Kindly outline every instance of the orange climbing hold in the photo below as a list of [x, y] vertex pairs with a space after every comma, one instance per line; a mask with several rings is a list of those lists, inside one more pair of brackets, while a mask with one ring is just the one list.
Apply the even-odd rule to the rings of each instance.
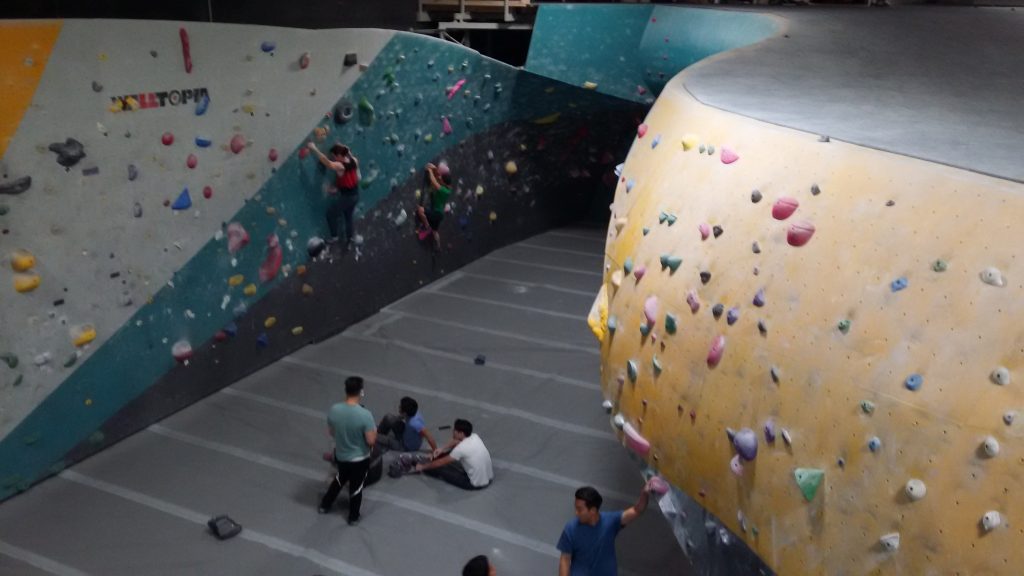
[[17, 273], [14, 277], [14, 286], [16, 291], [20, 293], [26, 293], [35, 290], [41, 283], [41, 277], [37, 274]]
[[35, 266], [36, 262], [34, 256], [26, 250], [18, 249], [11, 254], [11, 268], [17, 272], [26, 272]]
[[233, 287], [241, 285], [244, 281], [244, 275], [237, 274], [232, 276], [228, 280], [228, 284]]
[[92, 342], [96, 338], [97, 334], [94, 326], [88, 324], [79, 326], [72, 327], [69, 331], [73, 344], [77, 347], [82, 347]]

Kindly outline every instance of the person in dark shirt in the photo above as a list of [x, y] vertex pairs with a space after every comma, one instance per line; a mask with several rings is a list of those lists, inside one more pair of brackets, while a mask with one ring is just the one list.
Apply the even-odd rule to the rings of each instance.
[[636, 503], [625, 511], [601, 512], [600, 508], [603, 500], [599, 492], [595, 488], [588, 486], [582, 487], [575, 492], [575, 512], [576, 518], [566, 523], [557, 545], [561, 554], [559, 566], [559, 576], [617, 576], [617, 559], [615, 549], [615, 539], [620, 531], [646, 510], [651, 489], [651, 481], [644, 486]]
[[329, 244], [339, 241], [338, 223], [343, 219], [345, 226], [346, 248], [350, 247], [354, 237], [353, 214], [359, 200], [359, 185], [360, 177], [358, 160], [352, 153], [349, 147], [337, 142], [330, 148], [331, 158], [329, 158], [319, 150], [314, 142], [308, 142], [307, 147], [318, 157], [320, 162], [327, 168], [336, 172], [335, 185], [337, 191], [330, 194], [329, 203], [326, 214], [330, 233]]

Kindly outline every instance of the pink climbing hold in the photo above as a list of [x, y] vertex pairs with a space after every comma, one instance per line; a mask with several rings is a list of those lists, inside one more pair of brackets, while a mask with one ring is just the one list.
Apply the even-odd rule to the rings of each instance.
[[695, 290], [690, 290], [687, 295], [686, 299], [692, 313], [696, 314], [699, 310], [701, 305], [700, 301]]
[[722, 163], [727, 165], [733, 163], [739, 159], [739, 155], [734, 151], [730, 148], [723, 146], [721, 150], [720, 157]]
[[643, 85], [638, 85], [637, 87], [637, 91], [638, 95], [642, 95], [646, 94], [647, 90], [646, 87], [642, 86]]
[[447, 91], [447, 97], [450, 101], [458, 92], [463, 86], [466, 82], [466, 79], [461, 79]]
[[646, 124], [642, 123], [637, 128], [637, 134], [638, 138], [643, 138], [646, 133], [647, 133], [648, 127]]
[[627, 422], [626, 422], [623, 427], [627, 447], [635, 452], [642, 457], [646, 457], [650, 450], [650, 442], [647, 440]]
[[188, 34], [185, 28], [179, 28], [179, 34], [182, 46], [184, 65], [186, 73], [191, 73], [192, 67], [192, 62], [190, 50], [190, 43]]
[[180, 340], [172, 346], [172, 356], [179, 362], [184, 362], [193, 356], [193, 350], [190, 344], [187, 340]]
[[268, 248], [264, 262], [260, 266], [258, 272], [259, 281], [263, 283], [268, 282], [276, 277], [281, 267], [283, 258], [283, 252], [276, 234], [270, 234], [267, 239]]
[[646, 272], [646, 266], [639, 266], [635, 268], [633, 273], [637, 282], [638, 282], [642, 279]]
[[301, 56], [299, 60], [299, 65], [301, 69], [305, 70], [309, 65], [311, 61], [311, 56], [309, 52], [304, 52]]
[[189, 169], [193, 169], [197, 167], [198, 161], [197, 157], [193, 154], [189, 154], [187, 158], [186, 165]]
[[162, 135], [161, 140], [162, 144], [166, 146], [170, 146], [174, 141], [174, 135], [170, 132], [166, 132]]
[[441, 119], [442, 121], [442, 130], [443, 134], [448, 135], [452, 133], [452, 128], [448, 118], [443, 116]]
[[652, 327], [656, 323], [658, 312], [658, 297], [653, 295], [646, 299], [644, 306], [644, 313], [648, 326]]
[[773, 204], [772, 211], [772, 216], [777, 220], [784, 220], [790, 217], [797, 209], [799, 207], [799, 203], [797, 199], [790, 197], [781, 197]]
[[245, 148], [247, 143], [245, 137], [240, 134], [235, 134], [230, 141], [230, 149], [234, 154], [238, 154]]
[[734, 475], [739, 476], [743, 475], [744, 468], [742, 463], [738, 454], [731, 459], [730, 464], [730, 469]]
[[709, 368], [715, 368], [720, 362], [724, 353], [726, 341], [724, 335], [719, 335], [714, 339], [707, 356], [707, 364]]
[[806, 245], [815, 233], [815, 227], [812, 223], [805, 221], [801, 221], [791, 225], [787, 232], [787, 241], [791, 246], [798, 247]]
[[274, 162], [276, 162], [278, 158], [278, 153], [276, 149], [272, 147], [269, 151], [268, 156], [269, 161]]
[[666, 494], [670, 489], [668, 482], [660, 476], [654, 476], [649, 479], [647, 484], [651, 492], [660, 495]]
[[209, 186], [205, 186], [203, 189], [202, 193], [204, 198], [209, 199], [212, 197], [213, 193], [213, 189]]
[[228, 248], [230, 253], [235, 254], [236, 253], [247, 245], [250, 239], [249, 234], [239, 222], [233, 222], [227, 225]]
[[711, 227], [706, 223], [699, 224], [699, 229], [701, 236], [701, 240], [705, 240], [710, 236], [711, 232]]

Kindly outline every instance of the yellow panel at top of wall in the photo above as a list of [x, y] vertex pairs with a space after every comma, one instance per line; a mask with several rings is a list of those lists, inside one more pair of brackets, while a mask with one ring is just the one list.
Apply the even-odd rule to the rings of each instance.
[[[1024, 373], [1024, 267], [1017, 257], [1023, 242], [1024, 185], [839, 142], [819, 143], [817, 136], [754, 121], [704, 106], [670, 85], [648, 115], [648, 133], [634, 143], [615, 198], [608, 244], [607, 315], [617, 320], [618, 330], [604, 338], [602, 376], [605, 395], [652, 446], [648, 462], [720, 519], [781, 574], [1008, 574], [1024, 563], [1024, 456]], [[760, 452], [738, 477], [729, 470], [734, 451], [725, 429], [756, 431]], [[805, 502], [792, 475], [800, 467], [824, 469], [826, 479], [812, 502]], [[796, 221], [811, 221], [817, 229], [807, 246], [788, 245], [787, 228]], [[784, 195], [800, 202], [795, 214], [783, 222], [772, 218], [772, 204]], [[645, 301], [655, 295], [659, 306], [652, 336], [641, 336]], [[628, 274], [616, 290], [610, 277], [628, 259], [647, 272], [640, 280]], [[763, 427], [768, 420], [789, 432], [793, 444], [765, 442]], [[712, 370], [706, 360], [713, 338], [726, 336], [724, 359]], [[927, 495], [917, 502], [906, 497], [905, 485], [912, 477], [926, 482]], [[1002, 288], [984, 283], [980, 274], [988, 267], [998, 268], [1007, 280]], [[716, 302], [740, 312], [732, 326], [710, 313]], [[716, 149], [712, 156], [683, 148], [687, 134]], [[980, 521], [987, 511], [999, 511], [1004, 523], [987, 533]], [[989, 458], [980, 447], [988, 435], [1000, 442], [1000, 453]], [[1011, 383], [997, 385], [990, 376], [998, 365], [1009, 369]], [[879, 537], [899, 532], [900, 549], [885, 551]], [[684, 259], [675, 274], [659, 264], [663, 254]], [[721, 226], [722, 235], [701, 240], [699, 225]], [[726, 166], [720, 159], [723, 145], [739, 154], [739, 161]], [[700, 311], [692, 314], [685, 297], [693, 289], [700, 299]], [[910, 391], [904, 384], [911, 374], [922, 375], [921, 389]], [[678, 332], [666, 334], [665, 313], [676, 316]], [[630, 359], [639, 369], [635, 383], [626, 375]], [[893, 291], [892, 281], [906, 277], [907, 288]], [[763, 288], [765, 305], [755, 306], [752, 298]], [[873, 436], [882, 442], [876, 453], [867, 446]], [[671, 214], [676, 221], [659, 223], [661, 213]], [[851, 322], [846, 334], [837, 327], [842, 319]], [[932, 268], [937, 259], [947, 264], [943, 272]], [[712, 273], [708, 284], [701, 283], [701, 271]], [[875, 407], [869, 414], [860, 407], [863, 400]], [[764, 199], [751, 201], [755, 188]], [[663, 371], [654, 373], [655, 355]]]
[[0, 38], [4, 47], [0, 52], [0, 77], [2, 81], [3, 97], [0, 101], [0, 159], [6, 152], [7, 148], [32, 100], [62, 26], [60, 21], [33, 22], [29, 21], [18, 21], [4, 22], [0, 21]]

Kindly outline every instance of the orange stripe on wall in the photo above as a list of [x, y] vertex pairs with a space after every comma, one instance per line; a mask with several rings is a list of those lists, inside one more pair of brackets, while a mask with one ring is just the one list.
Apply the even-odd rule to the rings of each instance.
[[30, 105], [37, 87], [62, 26], [61, 21], [48, 21], [46, 22], [0, 22], [0, 38], [4, 47], [0, 52], [0, 76], [2, 84], [0, 102], [0, 159], [2, 159], [26, 111]]

